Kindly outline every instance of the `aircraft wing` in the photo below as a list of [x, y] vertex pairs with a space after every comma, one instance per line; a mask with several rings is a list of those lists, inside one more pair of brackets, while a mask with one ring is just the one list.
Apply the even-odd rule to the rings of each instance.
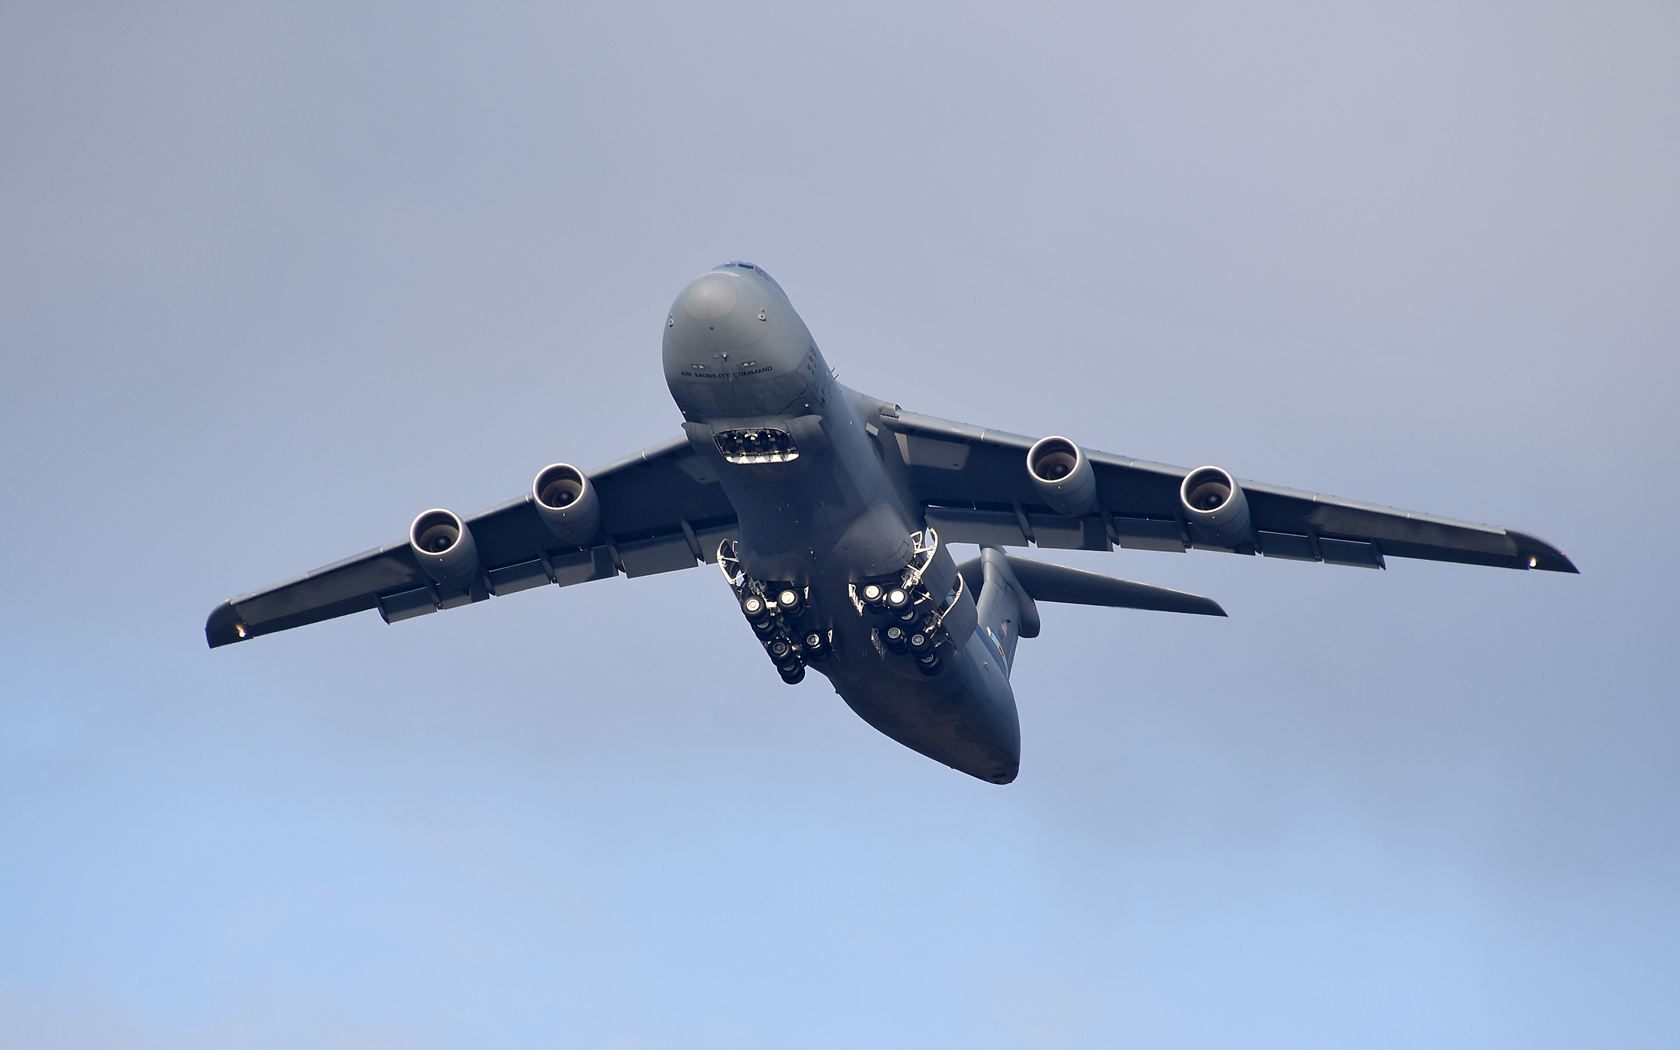
[[405, 538], [262, 590], [230, 599], [212, 611], [205, 628], [211, 648], [373, 608], [389, 623], [550, 583], [565, 586], [618, 575], [639, 576], [691, 567], [701, 561], [714, 561], [719, 540], [736, 532], [736, 513], [705, 460], [695, 455], [686, 438], [678, 437], [588, 473], [600, 499], [602, 523], [590, 544], [563, 544], [538, 516], [530, 494], [462, 519], [477, 545], [482, 573], [464, 592], [435, 584], [421, 568]]
[[[1230, 550], [1204, 541], [1187, 522], [1178, 491], [1189, 470], [1085, 449], [1097, 482], [1097, 510], [1083, 518], [1064, 517], [1045, 505], [1025, 464], [1034, 439], [888, 408], [879, 419], [881, 432], [875, 435], [884, 455], [901, 459], [926, 510], [926, 520], [946, 541], [1072, 549], [1112, 550], [1113, 546], [1182, 552], [1190, 547]], [[1248, 503], [1254, 529], [1252, 541], [1236, 547], [1237, 552], [1382, 569], [1385, 557], [1402, 557], [1573, 573], [1578, 571], [1563, 553], [1536, 537], [1515, 530], [1460, 521], [1237, 479]]]

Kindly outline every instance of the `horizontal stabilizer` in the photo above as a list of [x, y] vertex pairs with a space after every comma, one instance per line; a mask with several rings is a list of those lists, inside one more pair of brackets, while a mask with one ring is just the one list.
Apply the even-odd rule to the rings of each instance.
[[1180, 591], [1129, 581], [1055, 564], [1035, 561], [1012, 555], [1005, 555], [1008, 564], [1020, 584], [1035, 601], [1150, 610], [1217, 616], [1227, 616], [1220, 605], [1211, 599]]

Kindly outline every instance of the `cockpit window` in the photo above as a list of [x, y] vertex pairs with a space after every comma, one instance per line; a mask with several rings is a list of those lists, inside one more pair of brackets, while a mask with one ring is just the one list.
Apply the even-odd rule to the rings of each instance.
[[[780, 284], [762, 267], [748, 261], [732, 261], [714, 268], [719, 271], [743, 271], [755, 273], [781, 292]], [[785, 292], [781, 293], [785, 296]]]
[[736, 269], [755, 272], [775, 284], [773, 279], [764, 268], [753, 263], [745, 261], [732, 261], [716, 268], [720, 270]]

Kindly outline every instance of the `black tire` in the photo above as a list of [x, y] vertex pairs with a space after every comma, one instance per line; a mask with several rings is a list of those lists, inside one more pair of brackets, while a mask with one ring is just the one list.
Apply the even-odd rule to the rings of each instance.
[[787, 685], [796, 685], [803, 681], [806, 673], [802, 664], [794, 668], [790, 671], [784, 670], [780, 671], [781, 678]]
[[798, 588], [788, 587], [778, 591], [776, 597], [776, 607], [784, 616], [797, 617], [804, 609], [804, 599]]
[[769, 642], [766, 647], [773, 660], [781, 661], [793, 655], [792, 646], [784, 639], [778, 637]]
[[938, 654], [930, 651], [917, 660], [917, 666], [921, 673], [928, 676], [934, 676], [940, 673], [942, 669], [942, 661]]
[[766, 618], [770, 612], [768, 604], [763, 598], [757, 595], [750, 595], [741, 602], [742, 613], [751, 621], [756, 621]]
[[933, 637], [924, 631], [918, 630], [910, 633], [907, 638], [907, 645], [910, 651], [919, 655], [931, 651], [935, 645]]
[[906, 649], [906, 640], [908, 632], [902, 627], [897, 625], [888, 626], [882, 633], [881, 637], [884, 645], [890, 650], [897, 653], [903, 653]]

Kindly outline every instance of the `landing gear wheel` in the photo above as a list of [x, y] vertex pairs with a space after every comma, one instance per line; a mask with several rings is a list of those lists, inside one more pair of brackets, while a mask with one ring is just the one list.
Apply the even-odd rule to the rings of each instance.
[[779, 591], [776, 596], [776, 604], [782, 613], [789, 616], [797, 616], [803, 609], [804, 602], [803, 595], [795, 587], [788, 587]]
[[933, 676], [939, 674], [942, 668], [942, 662], [938, 652], [928, 651], [917, 660], [917, 666], [921, 673], [927, 676]]
[[782, 668], [778, 668], [781, 677], [784, 682], [790, 685], [796, 685], [803, 681], [806, 672], [804, 666], [795, 664], [791, 670]]

